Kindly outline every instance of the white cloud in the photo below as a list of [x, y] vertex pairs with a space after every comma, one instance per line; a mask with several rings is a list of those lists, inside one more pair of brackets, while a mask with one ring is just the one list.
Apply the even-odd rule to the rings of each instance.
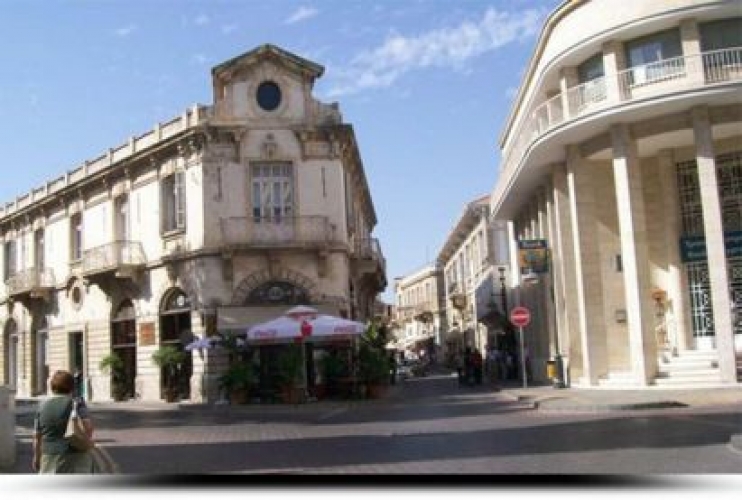
[[514, 41], [528, 37], [539, 31], [545, 10], [528, 10], [515, 13], [502, 12], [490, 7], [478, 22], [466, 21], [455, 27], [439, 29], [415, 36], [392, 35], [381, 45], [373, 49], [361, 52], [353, 58], [347, 67], [336, 70], [336, 77], [338, 81], [329, 92], [331, 96], [336, 96], [356, 93], [366, 89], [389, 87], [402, 75], [418, 69], [434, 67], [465, 70], [467, 62], [480, 55], [497, 50]]
[[221, 32], [225, 35], [227, 35], [237, 30], [238, 29], [238, 25], [234, 23], [230, 24], [226, 24], [221, 27]]
[[292, 14], [284, 21], [284, 24], [294, 24], [308, 19], [313, 17], [317, 15], [319, 11], [313, 7], [309, 7], [301, 6]]
[[208, 16], [204, 14], [200, 14], [195, 18], [194, 23], [195, 25], [199, 26], [203, 26], [209, 24], [210, 20]]
[[115, 29], [114, 32], [115, 35], [120, 37], [124, 37], [128, 36], [135, 31], [136, 31], [137, 27], [136, 25], [131, 24], [126, 26]]
[[209, 58], [203, 54], [201, 53], [196, 53], [191, 56], [191, 62], [198, 65], [204, 65], [208, 62]]

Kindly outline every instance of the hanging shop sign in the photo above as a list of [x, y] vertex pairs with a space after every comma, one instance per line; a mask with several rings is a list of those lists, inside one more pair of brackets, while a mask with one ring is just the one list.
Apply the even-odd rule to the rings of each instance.
[[548, 272], [548, 254], [547, 241], [544, 239], [537, 239], [533, 240], [518, 240], [518, 251], [519, 265], [521, 274], [525, 274], [529, 272], [538, 273], [544, 273]]

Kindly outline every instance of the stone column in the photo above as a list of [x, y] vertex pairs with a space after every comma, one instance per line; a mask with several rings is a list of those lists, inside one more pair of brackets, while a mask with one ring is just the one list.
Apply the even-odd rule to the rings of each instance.
[[560, 341], [561, 355], [566, 356], [565, 363], [565, 370], [570, 366], [577, 374], [582, 372], [582, 355], [579, 326], [577, 320], [579, 316], [577, 298], [574, 292], [577, 288], [576, 277], [574, 238], [572, 230], [567, 169], [565, 164], [556, 164], [553, 169], [553, 190], [555, 229], [553, 233], [554, 245], [553, 259], [555, 283], [555, 304], [558, 324], [557, 329], [560, 335]]
[[638, 383], [649, 384], [656, 375], [658, 363], [657, 356], [657, 343], [654, 331], [653, 306], [651, 292], [651, 278], [646, 223], [646, 213], [644, 204], [641, 166], [635, 143], [626, 124], [612, 126], [611, 133], [613, 152], [613, 166], [620, 235], [629, 340], [632, 373]]
[[545, 301], [546, 319], [548, 328], [550, 348], [550, 352], [555, 355], [560, 353], [561, 343], [557, 337], [559, 334], [558, 323], [556, 317], [557, 313], [555, 299], [555, 292], [556, 272], [554, 266], [554, 257], [556, 224], [555, 220], [554, 205], [554, 190], [550, 183], [545, 194], [545, 236], [547, 243], [549, 256], [548, 263], [548, 271], [545, 276], [547, 281], [545, 288], [546, 299]]
[[626, 98], [628, 90], [627, 81], [624, 75], [619, 73], [626, 68], [626, 62], [623, 45], [620, 41], [613, 40], [603, 44], [603, 61], [607, 98], [608, 103], [617, 104]]
[[666, 315], [668, 334], [672, 347], [681, 350], [688, 350], [692, 344], [691, 330], [689, 325], [690, 309], [687, 278], [679, 249], [679, 243], [682, 232], [678, 194], [677, 173], [671, 150], [663, 150], [658, 153], [658, 163], [663, 209], [663, 218], [665, 258], [667, 265], [667, 279], [668, 307]]
[[598, 379], [608, 372], [607, 344], [604, 332], [605, 328], [602, 275], [600, 263], [599, 247], [595, 244], [597, 203], [595, 199], [593, 181], [590, 170], [581, 157], [577, 145], [569, 145], [567, 151], [567, 175], [570, 203], [571, 224], [573, 239], [576, 285], [574, 292], [577, 296], [578, 314], [577, 321], [582, 346], [583, 360], [583, 381], [590, 385], [598, 385]]
[[703, 86], [705, 83], [705, 78], [702, 58], [701, 53], [700, 36], [696, 19], [685, 19], [680, 22], [680, 33], [682, 49], [682, 53], [686, 56], [685, 62], [686, 82], [693, 86]]
[[723, 223], [721, 213], [721, 202], [718, 185], [712, 130], [707, 107], [702, 106], [692, 109], [693, 125], [696, 146], [696, 153], [707, 256], [716, 339], [716, 345], [719, 355], [719, 365], [722, 382], [735, 383], [737, 378], [732, 316], [731, 311], [730, 288], [723, 232]]
[[560, 82], [559, 80], [561, 94], [562, 106], [565, 121], [578, 113], [573, 107], [573, 99], [570, 99], [569, 90], [579, 84], [579, 79], [576, 67], [565, 67], [560, 69]]

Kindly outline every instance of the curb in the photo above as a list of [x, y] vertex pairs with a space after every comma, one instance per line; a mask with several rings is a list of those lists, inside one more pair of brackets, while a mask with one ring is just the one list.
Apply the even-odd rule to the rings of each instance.
[[539, 410], [552, 411], [598, 412], [663, 409], [688, 407], [688, 405], [675, 401], [658, 401], [654, 402], [602, 404], [583, 404], [566, 402], [562, 403], [546, 400], [534, 401], [534, 407]]

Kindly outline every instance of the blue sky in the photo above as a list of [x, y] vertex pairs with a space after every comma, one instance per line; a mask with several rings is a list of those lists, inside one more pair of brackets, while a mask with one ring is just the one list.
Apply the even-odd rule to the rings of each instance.
[[498, 139], [544, 19], [560, 2], [556, 0], [313, 0], [309, 1], [205, 0], [102, 1], [8, 0], [0, 17], [0, 98], [3, 175], [0, 184], [0, 202], [6, 203], [143, 132], [176, 116], [195, 103], [211, 103], [210, 68], [265, 43], [271, 43], [325, 66], [325, 74], [315, 84], [314, 95], [324, 102], [338, 101], [345, 120], [354, 126], [379, 222], [374, 232], [385, 254], [390, 285], [383, 297], [391, 301], [393, 278], [413, 272], [434, 260], [467, 202], [492, 192], [499, 166]]

